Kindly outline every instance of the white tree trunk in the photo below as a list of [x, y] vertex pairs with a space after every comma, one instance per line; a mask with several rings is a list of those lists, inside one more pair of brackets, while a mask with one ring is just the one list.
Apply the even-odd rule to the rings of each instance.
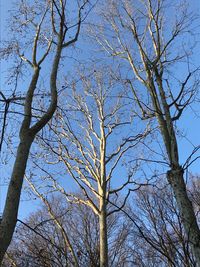
[[106, 206], [106, 202], [105, 198], [101, 197], [100, 202], [100, 213], [99, 217], [100, 235], [100, 267], [108, 267], [108, 249], [107, 232], [107, 217]]

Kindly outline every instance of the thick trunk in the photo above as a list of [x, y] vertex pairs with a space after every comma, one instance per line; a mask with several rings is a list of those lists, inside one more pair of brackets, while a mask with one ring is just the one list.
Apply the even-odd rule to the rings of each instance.
[[108, 267], [108, 249], [107, 232], [107, 221], [106, 204], [106, 200], [102, 198], [100, 201], [100, 208], [101, 206], [99, 218], [100, 232], [100, 267]]
[[168, 181], [170, 184], [173, 190], [179, 209], [186, 234], [192, 250], [196, 260], [196, 267], [200, 267], [200, 231], [197, 222], [192, 203], [188, 197], [185, 183], [183, 175], [184, 174], [183, 170], [181, 167], [174, 169], [168, 171], [167, 175]]
[[[187, 192], [186, 185], [184, 179], [184, 172], [183, 168], [179, 164], [179, 157], [178, 146], [172, 118], [170, 112], [170, 108], [168, 104], [166, 99], [166, 95], [163, 87], [162, 76], [155, 68], [156, 83], [157, 81], [158, 88], [160, 95], [160, 101], [158, 100], [158, 96], [156, 96], [157, 102], [162, 104], [162, 109], [159, 106], [159, 109], [154, 105], [155, 110], [157, 110], [157, 117], [163, 139], [168, 156], [171, 168], [167, 174], [168, 181], [170, 184], [174, 194], [182, 220], [183, 226], [188, 239], [190, 245], [196, 260], [196, 266], [200, 267], [200, 230], [197, 221], [192, 203], [189, 198]], [[156, 91], [153, 82], [151, 81], [153, 90]], [[164, 115], [163, 117], [162, 110], [164, 111]]]
[[21, 190], [23, 182], [24, 175], [29, 154], [30, 149], [33, 139], [33, 138], [27, 135], [28, 136], [21, 137], [20, 143], [18, 147], [16, 158], [14, 165], [10, 183], [9, 184], [4, 210], [0, 227], [0, 264], [1, 264], [6, 251], [11, 241], [14, 231], [16, 225], [18, 210], [20, 199]]

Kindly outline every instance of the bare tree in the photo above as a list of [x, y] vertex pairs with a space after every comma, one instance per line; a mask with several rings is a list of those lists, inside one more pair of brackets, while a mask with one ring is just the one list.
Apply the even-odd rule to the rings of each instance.
[[[78, 84], [73, 83], [70, 93], [66, 98], [68, 100], [65, 108], [62, 104], [62, 109], [58, 110], [57, 115], [53, 124], [51, 124], [51, 131], [54, 131], [56, 138], [52, 137], [45, 140], [44, 134], [42, 149], [50, 150], [51, 154], [49, 162], [58, 161], [57, 169], [63, 168], [63, 163], [66, 169], [66, 174], [70, 175], [81, 190], [84, 195], [81, 197], [69, 192], [59, 183], [59, 179], [53, 175], [47, 174], [55, 190], [59, 191], [66, 196], [69, 202], [88, 205], [99, 218], [100, 244], [100, 267], [108, 265], [107, 217], [120, 209], [113, 209], [112, 206], [107, 206], [112, 195], [117, 195], [124, 190], [124, 201], [121, 202], [121, 207], [124, 206], [131, 192], [141, 186], [134, 181], [133, 176], [138, 167], [137, 163], [129, 174], [124, 170], [121, 178], [117, 172], [119, 167], [125, 160], [125, 156], [132, 148], [137, 147], [149, 132], [149, 128], [143, 125], [138, 133], [134, 130], [135, 134], [133, 134], [132, 125], [132, 114], [126, 111], [129, 107], [129, 99], [122, 96], [122, 88], [118, 86], [117, 82], [109, 73], [105, 74], [101, 71], [96, 69], [88, 76], [81, 74]], [[113, 179], [117, 180], [118, 187], [114, 186]], [[52, 158], [52, 151], [55, 156]], [[135, 121], [138, 118], [134, 117]], [[33, 191], [34, 186], [32, 182]]]
[[[160, 184], [158, 187], [152, 187], [141, 189], [137, 192], [136, 202], [136, 206], [132, 212], [132, 216], [141, 228], [144, 236], [139, 233], [135, 233], [136, 240], [138, 235], [142, 243], [138, 243], [142, 247], [138, 251], [143, 249], [143, 256], [147, 258], [151, 250], [152, 258], [155, 257], [160, 260], [159, 267], [162, 263], [165, 266], [196, 266], [193, 253], [192, 252], [188, 242], [188, 238], [183, 228], [182, 222], [182, 218], [178, 212], [174, 197], [169, 185]], [[142, 242], [147, 242], [146, 252]]]
[[[4, 262], [5, 266], [8, 266], [8, 262], [19, 267], [26, 267], [30, 266], [34, 267], [39, 266], [56, 266], [60, 267], [65, 266], [76, 266], [76, 264], [63, 235], [63, 229], [66, 232], [76, 254], [78, 266], [89, 267], [99, 267], [100, 262], [99, 245], [99, 226], [98, 217], [88, 206], [77, 204], [70, 205], [63, 196], [57, 197], [50, 196], [48, 201], [51, 208], [51, 212], [44, 203], [42, 208], [33, 214], [24, 222], [20, 221], [20, 225], [18, 226], [12, 243], [8, 251], [7, 257]], [[129, 254], [128, 243], [128, 233], [130, 229], [129, 225], [124, 222], [122, 214], [116, 213], [109, 217], [108, 224], [108, 237], [110, 249], [109, 250], [110, 266], [123, 266], [124, 262], [128, 259]], [[58, 227], [57, 220], [61, 226], [62, 224], [62, 229]], [[51, 217], [53, 213], [54, 218]]]
[[[61, 58], [62, 50], [77, 41], [80, 31], [81, 24], [85, 17], [83, 10], [88, 1], [76, 2], [77, 14], [76, 21], [69, 25], [69, 13], [67, 1], [60, 1], [41, 1], [39, 4], [38, 1], [20, 1], [19, 6], [14, 16], [13, 30], [14, 40], [9, 43], [8, 47], [1, 49], [1, 55], [6, 56], [13, 54], [17, 55], [21, 61], [27, 64], [31, 68], [32, 72], [28, 88], [23, 92], [24, 106], [23, 118], [19, 133], [20, 142], [17, 149], [15, 161], [10, 180], [4, 209], [0, 225], [0, 264], [11, 241], [17, 220], [17, 216], [23, 180], [24, 175], [31, 146], [37, 133], [47, 124], [52, 117], [56, 109], [58, 92], [57, 87], [57, 78], [59, 65]], [[45, 87], [45, 94], [50, 96], [50, 105], [42, 112], [37, 111], [35, 116], [34, 111], [37, 95], [42, 66], [44, 65], [51, 50], [54, 55], [50, 62], [49, 80], [50, 91]], [[1, 90], [1, 96], [6, 103], [13, 102], [22, 99], [15, 96], [17, 92], [14, 89], [12, 96], [8, 97]], [[2, 137], [6, 126], [4, 117]], [[73, 37], [69, 38], [68, 33], [70, 30]], [[6, 109], [5, 114], [9, 111]]]
[[[151, 186], [145, 188], [141, 188], [133, 195], [134, 199], [119, 212], [115, 213], [108, 217], [107, 223], [108, 231], [108, 244], [109, 266], [136, 266], [140, 267], [147, 266], [162, 267], [169, 266], [175, 267], [182, 266], [196, 266], [194, 256], [189, 246], [187, 237], [182, 226], [181, 217], [177, 210], [176, 203], [169, 185], [159, 184], [159, 187]], [[20, 226], [16, 229], [16, 233], [4, 263], [6, 267], [9, 262], [18, 267], [25, 266], [94, 266], [98, 267], [100, 263], [99, 246], [99, 225], [98, 216], [86, 205], [68, 203], [64, 195], [59, 196], [51, 194], [44, 198], [34, 187], [34, 195], [40, 198], [43, 204], [42, 208], [33, 214], [24, 222], [19, 220]], [[196, 197], [197, 188], [191, 188], [191, 196]], [[110, 201], [110, 205], [118, 206], [115, 201]], [[127, 212], [131, 220], [127, 220]], [[77, 197], [82, 197], [78, 193]], [[77, 258], [75, 263], [74, 256]]]
[[[191, 31], [196, 19], [190, 12], [186, 4], [178, 1], [176, 4], [169, 1], [156, 0], [132, 1], [123, 1], [106, 1], [106, 10], [109, 12], [102, 11], [102, 17], [104, 22], [93, 31], [93, 36], [96, 40], [111, 56], [116, 58], [130, 68], [130, 72], [126, 76], [124, 80], [129, 86], [133, 93], [135, 101], [140, 109], [140, 115], [142, 119], [156, 118], [163, 142], [163, 146], [166, 152], [164, 156], [164, 160], [168, 165], [167, 178], [169, 183], [173, 190], [181, 216], [185, 231], [190, 245], [195, 256], [197, 266], [200, 266], [200, 232], [199, 228], [192, 204], [189, 198], [184, 177], [184, 171], [190, 164], [191, 157], [189, 157], [187, 162], [181, 166], [179, 158], [179, 151], [177, 139], [176, 123], [182, 116], [185, 110], [194, 98], [199, 85], [199, 81], [198, 77], [199, 69], [192, 61]], [[181, 71], [176, 71], [181, 65]], [[186, 40], [190, 40], [189, 45]]]

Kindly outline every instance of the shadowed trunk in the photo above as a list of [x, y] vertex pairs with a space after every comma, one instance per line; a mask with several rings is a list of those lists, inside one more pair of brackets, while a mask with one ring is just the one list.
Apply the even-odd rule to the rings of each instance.
[[39, 76], [40, 70], [39, 66], [34, 66], [34, 73], [27, 92], [26, 97], [24, 108], [24, 118], [22, 122], [19, 136], [20, 138], [20, 143], [17, 150], [17, 153], [12, 173], [11, 180], [10, 180], [3, 214], [2, 219], [0, 226], [0, 263], [2, 263], [5, 253], [7, 249], [10, 244], [16, 225], [21, 194], [24, 176], [31, 146], [37, 133], [45, 126], [52, 117], [56, 109], [57, 105], [57, 90], [56, 85], [57, 73], [61, 54], [62, 50], [61, 46], [58, 46], [57, 49], [52, 66], [50, 81], [51, 95], [51, 102], [49, 107], [46, 113], [31, 127], [32, 111], [32, 103]]
[[200, 265], [200, 233], [196, 218], [192, 204], [187, 194], [186, 186], [185, 184], [183, 175], [184, 173], [183, 169], [180, 167], [175, 169], [171, 169], [167, 174], [168, 181], [170, 184], [173, 190], [181, 215], [183, 224], [192, 250], [196, 260], [197, 267], [199, 267]]
[[24, 175], [29, 154], [30, 149], [32, 142], [32, 137], [26, 136], [22, 136], [17, 152], [17, 154], [10, 183], [9, 184], [5, 207], [0, 226], [0, 262], [2, 262], [5, 253], [11, 241], [17, 220], [17, 215], [19, 206], [21, 190], [22, 189], [23, 179]]

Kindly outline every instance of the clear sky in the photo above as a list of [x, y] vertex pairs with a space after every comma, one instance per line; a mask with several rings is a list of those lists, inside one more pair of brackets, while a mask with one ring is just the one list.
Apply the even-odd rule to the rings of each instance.
[[[180, 147], [181, 161], [183, 163], [192, 151], [192, 146], [190, 142], [196, 146], [200, 144], [199, 139], [200, 134], [200, 110], [199, 104], [194, 107], [197, 112], [199, 116], [198, 118], [189, 107], [185, 114], [178, 124], [179, 128], [183, 130], [184, 134], [187, 134], [187, 139], [184, 138], [180, 140], [179, 147]], [[1, 0], [0, 5], [0, 25], [1, 39], [4, 39], [6, 36], [6, 20], [8, 17], [8, 11], [11, 7], [11, 0], [9, 1]], [[4, 166], [1, 166], [0, 171], [0, 213], [2, 209], [5, 196], [6, 187], [2, 187], [3, 178], [3, 174], [10, 173], [12, 166], [8, 166], [9, 170], [4, 168]], [[32, 202], [22, 201], [20, 206], [19, 217], [25, 217], [30, 211], [35, 209], [39, 202]], [[3, 88], [5, 87], [5, 82], [6, 70], [9, 65], [4, 62], [0, 67], [0, 87]], [[200, 14], [200, 0], [190, 0], [190, 6]], [[191, 167], [190, 170], [194, 173], [200, 173], [200, 161], [196, 161]], [[199, 51], [196, 58], [196, 64], [200, 66], [200, 43], [198, 43], [198, 49], [195, 51]]]

